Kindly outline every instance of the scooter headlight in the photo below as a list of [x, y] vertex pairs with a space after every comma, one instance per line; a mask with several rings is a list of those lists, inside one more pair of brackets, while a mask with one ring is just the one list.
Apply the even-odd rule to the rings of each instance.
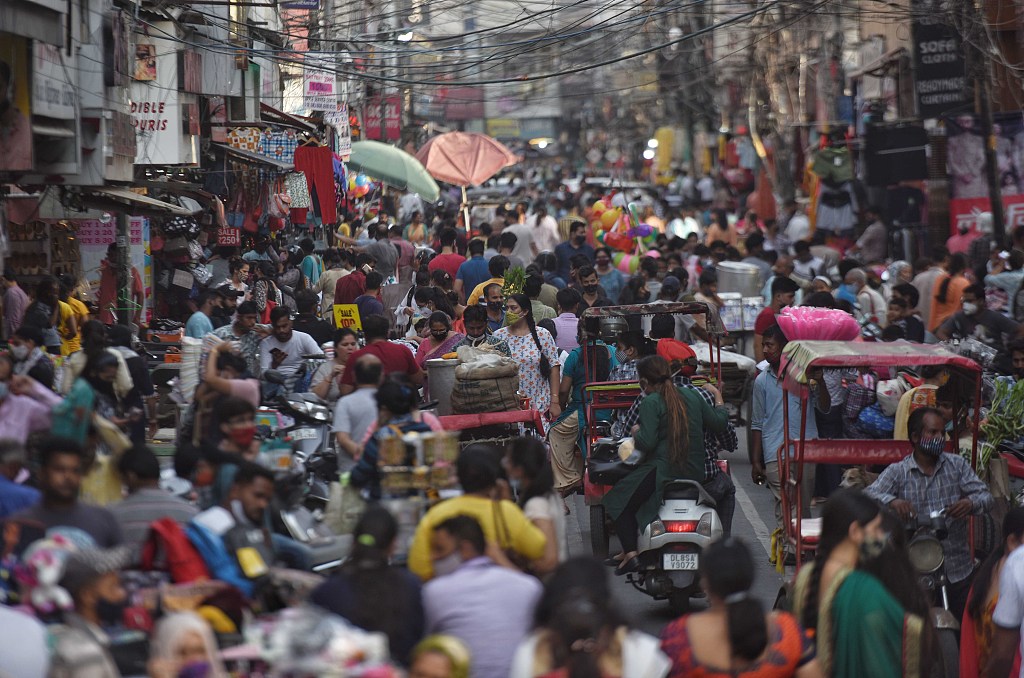
[[710, 538], [712, 533], [712, 514], [708, 512], [703, 514], [698, 523], [695, 531], [699, 535]]
[[650, 524], [650, 534], [651, 538], [659, 537], [666, 533], [666, 528], [664, 524], [661, 520], [657, 519]]

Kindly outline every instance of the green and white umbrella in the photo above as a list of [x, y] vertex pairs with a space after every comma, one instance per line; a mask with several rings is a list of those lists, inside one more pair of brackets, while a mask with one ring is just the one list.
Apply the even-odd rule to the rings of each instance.
[[424, 199], [431, 202], [437, 201], [440, 195], [440, 190], [436, 182], [423, 165], [413, 156], [394, 146], [375, 141], [367, 140], [353, 143], [350, 157], [347, 163], [348, 166], [390, 186], [410, 191], [418, 194]]

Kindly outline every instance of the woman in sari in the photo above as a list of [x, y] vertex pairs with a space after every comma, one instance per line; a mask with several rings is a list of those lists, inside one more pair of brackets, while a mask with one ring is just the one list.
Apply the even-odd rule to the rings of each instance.
[[[990, 659], [996, 627], [993, 616], [999, 597], [1000, 578], [1003, 567], [1010, 553], [1024, 543], [1024, 507], [1015, 507], [1008, 512], [1003, 522], [1001, 544], [988, 557], [975, 574], [962, 621], [960, 639], [960, 678], [977, 678]], [[1020, 676], [1021, 654], [1018, 648], [1010, 676]]]
[[416, 355], [416, 362], [421, 368], [429, 360], [442, 357], [446, 354], [453, 352], [455, 348], [464, 338], [463, 334], [452, 331], [451, 318], [445, 313], [441, 311], [436, 311], [430, 315], [428, 322], [430, 329], [430, 333], [428, 337], [419, 343]]
[[886, 548], [887, 538], [882, 525], [883, 518], [878, 504], [857, 490], [843, 489], [833, 494], [825, 505], [822, 515], [822, 531], [815, 560], [799, 571], [794, 590], [794, 612], [806, 630], [817, 638], [817, 655], [824, 674], [836, 678], [891, 678], [920, 676], [920, 646], [924, 620], [907, 612], [878, 579], [858, 568], [862, 561], [876, 558]]

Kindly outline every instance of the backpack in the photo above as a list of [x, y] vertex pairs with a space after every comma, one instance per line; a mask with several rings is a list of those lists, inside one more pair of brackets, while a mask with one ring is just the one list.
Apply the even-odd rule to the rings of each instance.
[[161, 555], [163, 567], [171, 576], [172, 581], [176, 583], [189, 583], [210, 580], [210, 573], [201, 555], [177, 522], [168, 516], [151, 523], [148, 537], [142, 548], [141, 565], [144, 570], [156, 569], [157, 554]]
[[248, 598], [252, 598], [254, 591], [254, 584], [241, 573], [238, 563], [232, 554], [228, 550], [221, 538], [195, 522], [190, 522], [186, 529], [186, 534], [204, 561], [212, 577], [223, 581], [236, 587]]

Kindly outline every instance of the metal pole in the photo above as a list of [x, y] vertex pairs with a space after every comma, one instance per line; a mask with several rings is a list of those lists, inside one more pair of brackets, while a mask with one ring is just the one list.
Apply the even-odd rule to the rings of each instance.
[[117, 234], [116, 238], [117, 252], [117, 301], [116, 318], [119, 325], [130, 325], [134, 316], [133, 300], [131, 298], [130, 245], [130, 236], [129, 217], [122, 211], [118, 211], [117, 216]]

